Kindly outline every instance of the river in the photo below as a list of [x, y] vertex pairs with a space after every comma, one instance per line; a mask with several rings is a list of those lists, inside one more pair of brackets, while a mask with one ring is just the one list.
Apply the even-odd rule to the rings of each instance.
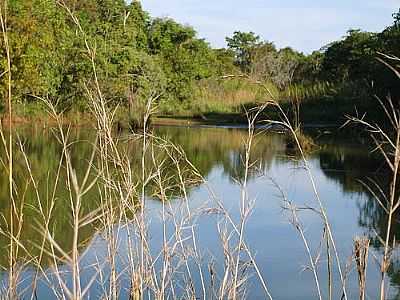
[[[246, 188], [248, 199], [253, 205], [244, 228], [245, 241], [274, 299], [316, 299], [316, 289], [312, 274], [305, 266], [309, 264], [307, 253], [299, 233], [290, 221], [291, 216], [281, 192], [294, 204], [301, 208], [298, 215], [314, 256], [318, 256], [323, 230], [320, 216], [309, 208], [318, 207], [310, 179], [297, 152], [287, 148], [284, 133], [257, 132], [251, 152], [251, 159], [255, 164], [248, 174]], [[216, 282], [221, 282], [225, 260], [218, 227], [233, 230], [217, 210], [220, 203], [239, 225], [242, 192], [246, 173], [244, 168], [246, 129], [202, 127], [155, 127], [153, 134], [180, 146], [190, 161], [205, 180], [199, 181], [187, 175], [186, 200], [181, 196], [177, 173], [169, 160], [165, 160], [165, 177], [171, 187], [165, 193], [169, 196], [168, 205], [159, 200], [160, 192], [155, 185], [149, 184], [146, 194], [145, 214], [150, 251], [155, 255], [162, 247], [164, 233], [174, 239], [175, 224], [169, 220], [163, 228], [162, 216], [163, 208], [172, 214], [183, 214], [187, 203], [194, 216], [190, 228], [194, 228], [199, 255], [197, 263], [201, 267], [207, 289]], [[319, 196], [326, 208], [343, 271], [346, 275], [349, 300], [358, 298], [358, 280], [354, 263], [347, 265], [353, 253], [353, 241], [356, 236], [366, 236], [372, 239], [367, 275], [367, 299], [377, 299], [380, 275], [378, 265], [372, 256], [382, 254], [382, 249], [376, 236], [385, 234], [385, 213], [359, 181], [366, 181], [368, 177], [381, 178], [384, 185], [387, 178], [383, 160], [376, 154], [371, 154], [368, 145], [350, 138], [325, 133], [312, 135], [317, 147], [306, 154]], [[24, 216], [20, 240], [27, 250], [20, 249], [21, 262], [40, 255], [42, 217], [39, 211], [38, 200], [42, 203], [44, 211], [48, 211], [50, 198], [54, 191], [57, 200], [50, 223], [55, 241], [66, 253], [70, 252], [73, 239], [69, 196], [71, 191], [65, 188], [65, 163], [61, 163], [59, 184], [54, 190], [54, 182], [62, 153], [62, 148], [53, 130], [32, 127], [18, 129], [15, 135], [25, 151], [34, 179], [27, 173], [27, 164], [16, 143], [14, 179], [18, 191], [17, 202], [23, 210]], [[84, 299], [99, 299], [109, 285], [110, 267], [104, 263], [102, 272], [93, 266], [100, 261], [105, 262], [108, 246], [104, 226], [97, 224], [82, 227], [80, 234], [80, 255], [81, 285], [87, 288]], [[126, 266], [129, 260], [129, 239], [138, 240], [129, 236], [129, 228], [135, 224], [126, 221], [114, 224], [113, 230], [118, 231], [115, 262], [119, 278], [119, 299], [127, 299], [130, 288], [130, 276]], [[95, 131], [83, 128], [75, 128], [70, 131], [71, 149], [71, 162], [79, 178], [83, 178], [91, 156], [92, 144], [95, 140]], [[54, 263], [48, 253], [44, 253], [41, 262], [43, 270], [36, 288], [36, 299], [55, 299], [54, 290], [61, 289], [54, 274]], [[132, 173], [141, 178], [140, 142], [122, 133], [120, 142], [129, 154]], [[0, 211], [4, 218], [1, 228], [8, 228], [11, 208], [7, 189], [8, 177], [4, 167], [0, 165]], [[22, 299], [30, 299], [32, 282], [37, 270], [28, 263], [21, 266], [18, 290]], [[254, 268], [249, 267], [245, 293], [248, 299], [262, 299], [266, 297]], [[394, 300], [400, 295], [400, 264], [395, 253], [389, 273], [389, 295]], [[82, 199], [82, 211], [88, 213], [99, 207], [100, 192], [96, 185]], [[322, 250], [318, 264], [322, 293], [327, 297], [327, 262], [326, 251]], [[7, 288], [7, 252], [8, 238], [3, 235], [0, 239], [0, 262], [4, 267], [2, 285]], [[333, 299], [340, 299], [341, 291], [338, 270], [333, 265]], [[71, 286], [69, 266], [58, 261], [58, 267], [66, 286]], [[176, 271], [176, 293], [185, 299], [184, 288], [179, 288], [183, 275]], [[198, 295], [202, 290], [199, 273], [193, 276], [194, 288]], [[198, 270], [193, 260], [190, 264], [191, 270]], [[5, 152], [1, 149], [0, 156], [6, 162]], [[211, 268], [218, 275], [213, 279], [210, 273]], [[157, 155], [163, 147], [161, 143], [155, 151]], [[395, 225], [395, 233], [399, 232], [400, 226]], [[211, 291], [205, 298], [213, 298]], [[158, 263], [156, 269], [163, 265]]]

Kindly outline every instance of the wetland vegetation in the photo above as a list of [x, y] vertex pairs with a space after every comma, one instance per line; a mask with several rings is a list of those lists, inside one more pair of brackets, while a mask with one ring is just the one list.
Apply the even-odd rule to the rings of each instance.
[[[346, 114], [355, 114], [355, 106], [360, 113], [368, 112], [371, 118], [378, 119], [384, 115], [373, 96], [399, 95], [396, 76], [376, 59], [391, 60], [384, 55], [399, 56], [400, 13], [393, 13], [392, 24], [380, 33], [367, 32], [357, 29], [350, 29], [341, 40], [335, 41], [310, 54], [305, 54], [290, 48], [279, 49], [271, 42], [264, 40], [255, 33], [237, 31], [231, 37], [227, 37], [227, 49], [214, 49], [205, 40], [198, 37], [194, 28], [181, 24], [169, 18], [153, 18], [143, 10], [139, 1], [133, 1], [129, 4], [122, 0], [114, 1], [78, 1], [22, 0], [8, 2], [6, 12], [10, 54], [13, 70], [12, 88], [15, 119], [33, 118], [48, 119], [41, 97], [49, 100], [73, 122], [86, 120], [90, 107], [86, 90], [93, 87], [92, 61], [88, 57], [86, 45], [94, 49], [97, 79], [102, 87], [109, 107], [117, 110], [116, 120], [126, 127], [133, 123], [141, 123], [146, 100], [151, 93], [157, 95], [157, 116], [200, 118], [204, 120], [246, 123], [244, 111], [266, 101], [264, 91], [255, 82], [264, 84], [288, 112], [295, 101], [301, 103], [300, 115], [302, 123], [325, 123], [341, 124]], [[8, 65], [3, 39], [1, 39], [0, 65], [4, 71]], [[3, 99], [7, 93], [7, 77], [2, 75], [0, 90]], [[76, 21], [79, 21], [81, 33], [77, 32]], [[6, 102], [2, 102], [3, 112], [7, 111]], [[70, 12], [76, 17], [75, 21], [71, 19]], [[68, 12], [60, 4], [69, 8]]]
[[[227, 49], [214, 49], [190, 27], [168, 18], [151, 18], [138, 1], [106, 0], [2, 0], [0, 4], [0, 91], [2, 110], [0, 133], [0, 299], [223, 299], [398, 299], [400, 292], [400, 271], [398, 241], [399, 223], [400, 114], [399, 110], [400, 12], [393, 14], [392, 24], [380, 33], [349, 30], [343, 38], [311, 54], [304, 54], [290, 48], [280, 49], [251, 32], [236, 31], [227, 40]], [[182, 120], [199, 119], [198, 126], [156, 126], [170, 118]], [[350, 130], [339, 128], [344, 123]]]

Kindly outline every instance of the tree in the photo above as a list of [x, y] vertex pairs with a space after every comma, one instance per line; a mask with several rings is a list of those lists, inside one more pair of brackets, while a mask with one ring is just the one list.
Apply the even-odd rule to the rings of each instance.
[[375, 60], [377, 48], [376, 39], [377, 34], [358, 30], [349, 30], [345, 38], [340, 41], [335, 42], [325, 47], [324, 59], [322, 65], [322, 71], [325, 75], [325, 79], [336, 82], [355, 81], [366, 80], [370, 83], [373, 79], [371, 68], [375, 68], [376, 66]]
[[150, 26], [149, 35], [149, 50], [151, 54], [159, 57], [162, 68], [167, 78], [167, 93], [172, 100], [184, 101], [191, 98], [194, 82], [211, 76], [216, 74], [216, 56], [207, 42], [196, 37], [196, 31], [191, 27], [182, 25], [168, 18], [159, 19], [154, 19]]
[[57, 96], [62, 80], [63, 74], [63, 58], [69, 47], [70, 37], [68, 33], [67, 26], [64, 16], [54, 1], [44, 0], [28, 0], [26, 1], [11, 1], [9, 7], [9, 32], [10, 50], [12, 61], [13, 85], [15, 99], [20, 100], [28, 100], [33, 101], [32, 95], [43, 96]]
[[399, 11], [395, 13], [392, 15], [394, 20], [394, 26], [399, 27], [400, 25], [400, 8]]
[[260, 37], [253, 32], [245, 32], [235, 31], [232, 37], [227, 37], [226, 40], [228, 48], [234, 51], [235, 55], [235, 61], [236, 65], [240, 67], [243, 72], [249, 72], [252, 61], [252, 51], [260, 42]]
[[249, 73], [252, 77], [258, 80], [269, 80], [270, 76], [270, 62], [271, 58], [277, 56], [277, 50], [275, 45], [271, 42], [264, 42], [254, 46], [251, 50], [251, 56], [252, 60], [250, 64], [250, 68]]
[[287, 87], [292, 82], [295, 72], [300, 60], [305, 56], [289, 47], [278, 50], [272, 42], [262, 42], [252, 48], [251, 53], [252, 60], [250, 64], [250, 75], [257, 80], [273, 82], [278, 88], [283, 89]]
[[218, 75], [234, 74], [238, 72], [239, 71], [237, 67], [236, 65], [235, 67], [235, 54], [233, 50], [229, 49], [222, 48], [220, 49], [215, 49], [213, 50], [216, 60], [217, 65], [216, 66], [216, 70]]
[[304, 55], [299, 59], [297, 67], [294, 74], [294, 82], [299, 83], [304, 83], [308, 84], [316, 82], [320, 80], [321, 76], [321, 67], [324, 60], [324, 53], [320, 51], [315, 51], [308, 55]]

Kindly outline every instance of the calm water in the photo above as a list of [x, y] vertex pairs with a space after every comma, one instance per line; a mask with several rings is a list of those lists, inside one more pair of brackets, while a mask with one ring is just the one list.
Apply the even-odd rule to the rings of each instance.
[[[311, 273], [303, 268], [308, 264], [306, 252], [297, 232], [289, 222], [289, 216], [282, 208], [283, 202], [273, 181], [281, 186], [288, 198], [300, 206], [316, 206], [310, 182], [295, 155], [286, 149], [284, 136], [279, 134], [263, 134], [257, 136], [252, 155], [257, 162], [258, 172], [251, 172], [248, 187], [251, 198], [255, 200], [254, 210], [249, 219], [246, 229], [246, 241], [255, 254], [256, 260], [266, 280], [274, 299], [312, 299], [316, 295]], [[375, 232], [384, 234], [385, 217], [379, 207], [357, 181], [369, 177], [379, 178], [384, 185], [387, 178], [381, 159], [369, 154], [367, 147], [349, 140], [341, 140], [326, 135], [315, 140], [320, 148], [307, 155], [321, 198], [326, 206], [343, 265], [352, 254], [353, 238], [357, 235], [375, 236]], [[214, 203], [210, 198], [210, 187], [237, 220], [240, 202], [240, 184], [244, 175], [242, 162], [243, 140], [246, 136], [246, 130], [221, 128], [192, 128], [162, 127], [155, 130], [157, 135], [167, 138], [184, 149], [189, 159], [207, 180], [208, 184], [194, 185], [188, 187], [189, 204], [193, 211]], [[34, 174], [44, 206], [48, 197], [61, 154], [61, 147], [50, 130], [29, 128], [18, 130], [18, 135], [24, 146]], [[33, 191], [22, 155], [16, 154], [15, 180], [20, 192], [17, 199], [24, 199], [25, 220], [22, 233], [22, 241], [34, 256], [37, 252], [36, 245], [41, 243], [37, 228], [40, 218], [37, 213], [37, 196]], [[212, 256], [217, 270], [221, 268], [223, 260], [217, 228], [220, 217], [216, 215], [198, 215], [196, 223], [198, 244], [203, 256], [205, 273]], [[90, 227], [84, 227], [81, 236], [82, 243], [81, 252], [82, 285], [89, 284], [97, 272], [90, 266], [97, 261], [105, 260], [107, 245], [102, 232]], [[68, 191], [60, 185], [57, 189], [57, 204], [51, 221], [57, 242], [68, 252], [72, 241], [69, 210]], [[91, 149], [90, 142], [95, 139], [91, 130], [76, 129], [71, 132], [71, 140], [79, 140], [72, 148], [72, 163], [76, 169], [79, 177], [83, 177]], [[162, 202], [148, 195], [146, 217], [150, 225], [150, 246], [156, 252], [162, 241], [161, 219]], [[322, 233], [321, 222], [316, 214], [305, 211], [299, 214], [313, 249], [317, 249]], [[368, 271], [368, 299], [377, 299], [379, 278], [378, 267], [371, 256]], [[123, 224], [119, 237], [117, 263], [119, 271], [123, 274], [127, 259], [127, 233], [125, 228], [131, 224]], [[7, 195], [7, 175], [0, 165], [0, 212], [7, 217], [11, 209]], [[400, 262], [394, 259], [390, 273], [390, 293], [393, 300], [399, 295], [400, 275]], [[357, 274], [353, 264], [349, 270], [348, 280], [349, 300], [358, 298]], [[19, 289], [29, 297], [30, 280], [35, 272], [27, 266], [23, 271]], [[101, 294], [101, 283], [107, 282], [107, 275], [91, 283], [88, 298], [97, 300]], [[248, 299], [264, 298], [264, 294], [255, 277], [251, 278]], [[85, 197], [83, 211], [95, 210], [99, 202], [95, 189]], [[51, 299], [55, 297], [43, 281], [37, 291], [37, 299]], [[3, 236], [0, 240], [0, 261], [3, 266], [7, 263], [6, 240]], [[125, 299], [130, 279], [121, 275], [120, 282], [122, 287], [120, 298]], [[141, 152], [138, 143], [125, 141], [133, 156]], [[321, 270], [322, 285], [326, 286], [325, 257], [322, 255]], [[132, 159], [134, 172], [140, 173], [140, 156]], [[182, 200], [171, 201], [172, 210], [181, 208]], [[379, 242], [375, 241], [371, 253], [380, 254]], [[65, 277], [68, 285], [68, 267], [61, 265], [60, 270], [65, 272]], [[335, 299], [340, 299], [336, 274]], [[57, 281], [48, 271], [49, 281]], [[48, 269], [51, 263], [46, 262], [43, 267]], [[4, 153], [0, 152], [1, 158], [5, 158]], [[8, 285], [5, 278], [2, 285]]]

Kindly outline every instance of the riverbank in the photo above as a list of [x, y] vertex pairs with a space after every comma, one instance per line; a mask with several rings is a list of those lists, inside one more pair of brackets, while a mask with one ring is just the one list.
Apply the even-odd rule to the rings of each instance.
[[[366, 113], [370, 120], [372, 116], [378, 122], [384, 117], [383, 111], [379, 113], [379, 107], [376, 100], [371, 98], [350, 99], [345, 97], [330, 97], [326, 96], [318, 99], [304, 101], [296, 108], [293, 102], [281, 100], [279, 104], [290, 120], [297, 118], [302, 127], [333, 128], [338, 128], [346, 122], [348, 116], [362, 115]], [[151, 124], [157, 126], [196, 126], [200, 125], [211, 126], [240, 126], [245, 127], [248, 123], [246, 111], [250, 111], [262, 104], [261, 100], [256, 101], [254, 98], [246, 102], [243, 98], [237, 103], [220, 101], [219, 107], [226, 107], [226, 109], [215, 109], [215, 105], [209, 106], [204, 105], [200, 112], [194, 108], [190, 109], [190, 107], [183, 111], [178, 107], [175, 109], [175, 113], [165, 111], [161, 109], [151, 117]], [[52, 126], [57, 124], [44, 105], [15, 103], [13, 106], [13, 117], [12, 119], [14, 124], [37, 124], [45, 126]], [[96, 121], [90, 112], [86, 111], [68, 110], [62, 114], [63, 124], [71, 126], [94, 126]], [[114, 117], [114, 122], [117, 129], [124, 130], [130, 130], [131, 118], [126, 108], [121, 108]], [[268, 106], [259, 117], [261, 126], [264, 120], [280, 120], [281, 116], [279, 112], [271, 106]], [[4, 126], [9, 125], [5, 119]], [[217, 100], [209, 101], [217, 104]], [[207, 102], [204, 99], [198, 102]]]

